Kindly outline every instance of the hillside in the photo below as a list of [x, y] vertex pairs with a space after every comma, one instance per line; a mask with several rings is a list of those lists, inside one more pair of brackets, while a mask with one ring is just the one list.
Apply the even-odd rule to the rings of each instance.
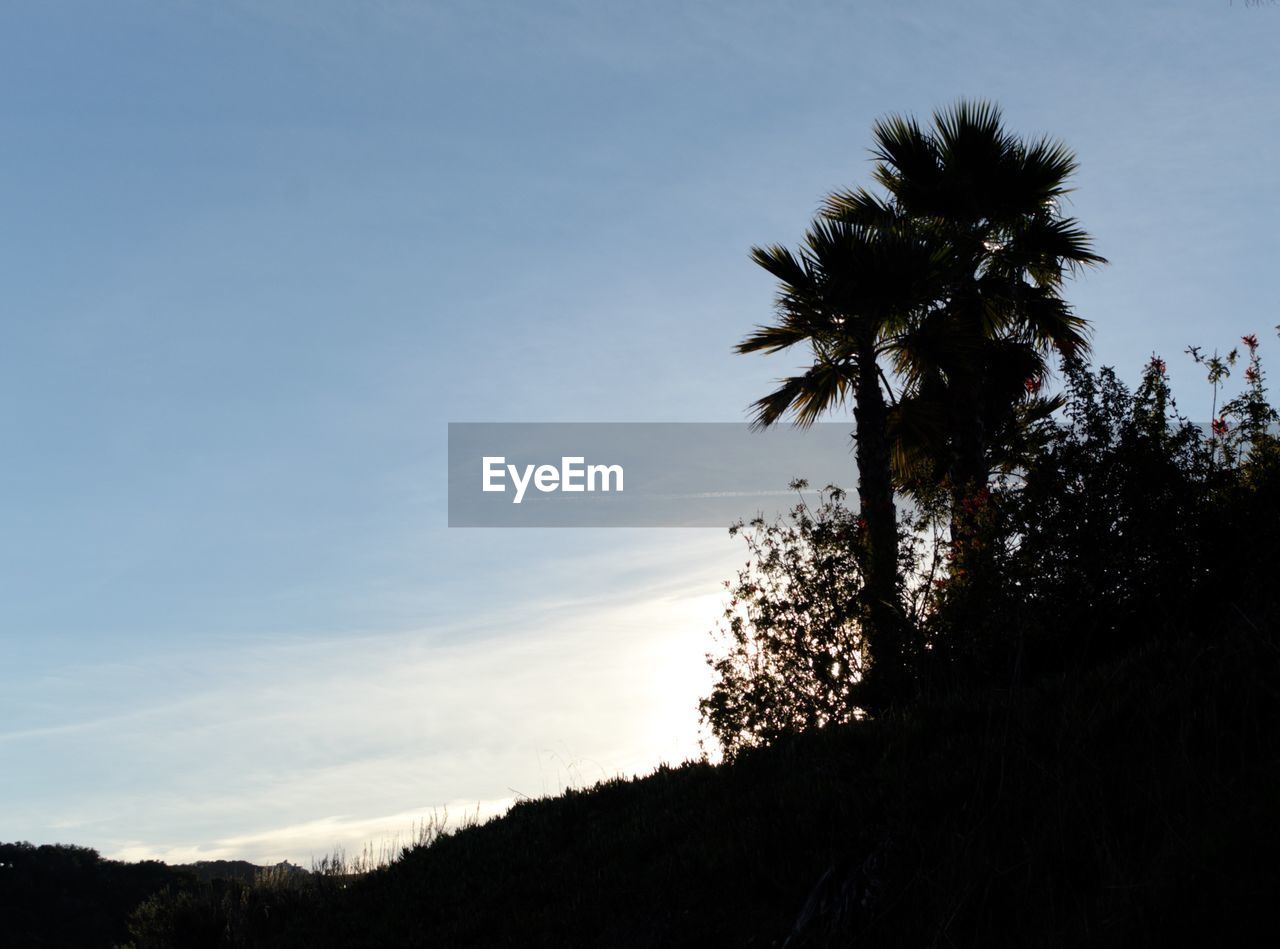
[[1280, 637], [1273, 622], [1235, 612], [1235, 620], [1175, 641], [1153, 642], [1096, 671], [1004, 692], [964, 696], [894, 719], [811, 732], [720, 766], [691, 764], [515, 807], [506, 817], [438, 840], [353, 883], [322, 879], [205, 886], [150, 903], [135, 920], [137, 949], [161, 946], [419, 946], [478, 947], [829, 946], [1019, 945], [1034, 946], [1240, 945], [1270, 920], [1280, 874], [1272, 857], [1280, 843]]

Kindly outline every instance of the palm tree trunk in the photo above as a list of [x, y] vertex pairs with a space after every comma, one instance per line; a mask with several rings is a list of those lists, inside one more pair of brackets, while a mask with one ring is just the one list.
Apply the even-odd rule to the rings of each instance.
[[865, 632], [871, 663], [865, 677], [862, 704], [873, 712], [906, 698], [907, 678], [905, 649], [906, 627], [898, 590], [898, 538], [887, 429], [887, 409], [879, 377], [873, 341], [866, 341], [860, 348], [854, 413], [860, 516], [863, 521], [863, 548], [860, 552], [864, 570]]
[[963, 681], [983, 674], [986, 656], [993, 644], [987, 640], [985, 617], [992, 605], [993, 560], [990, 548], [988, 494], [989, 469], [981, 376], [976, 373], [958, 379], [953, 391], [952, 465], [949, 474], [951, 498], [951, 579], [948, 607], [952, 628], [943, 647], [953, 674]]

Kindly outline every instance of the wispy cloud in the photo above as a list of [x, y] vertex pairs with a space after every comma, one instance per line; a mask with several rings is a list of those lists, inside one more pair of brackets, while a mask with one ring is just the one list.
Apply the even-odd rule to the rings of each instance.
[[[203, 845], [168, 846], [136, 841], [120, 845], [108, 855], [114, 859], [133, 861], [156, 859], [172, 864], [202, 861], [239, 859], [266, 865], [286, 860], [307, 867], [327, 856], [342, 854], [350, 856], [367, 853], [375, 859], [386, 859], [398, 853], [401, 847], [416, 842], [423, 827], [451, 831], [473, 822], [481, 823], [505, 813], [515, 799], [508, 797], [489, 801], [458, 801], [373, 817], [333, 815], [252, 833], [217, 838]], [[309, 854], [309, 860], [299, 862], [302, 854]]]
[[[410, 823], [445, 808], [497, 813], [513, 797], [538, 796], [697, 754], [696, 698], [705, 690], [705, 638], [720, 609], [719, 570], [702, 550], [676, 571], [671, 557], [638, 555], [624, 592], [551, 596], [478, 614], [461, 627], [309, 639], [292, 637], [240, 645], [197, 646], [111, 665], [122, 681], [101, 703], [112, 711], [0, 735], [19, 781], [8, 788], [11, 803], [23, 797], [23, 783], [43, 783], [52, 789], [39, 802], [27, 798], [8, 816], [125, 858], [290, 860], [304, 862], [340, 846], [348, 849], [408, 831]], [[88, 666], [63, 670], [58, 695], [101, 679], [105, 671]]]

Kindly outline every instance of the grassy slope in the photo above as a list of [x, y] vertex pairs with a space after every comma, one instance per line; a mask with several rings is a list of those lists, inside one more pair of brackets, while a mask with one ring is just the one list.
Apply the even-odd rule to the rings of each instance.
[[[308, 893], [265, 889], [237, 897], [231, 927], [247, 945], [523, 947], [781, 946], [822, 874], [833, 868], [825, 906], [790, 946], [842, 945], [853, 934], [859, 946], [1243, 945], [1270, 916], [1280, 890], [1276, 855], [1280, 833], [1280, 639], [1242, 622], [1219, 634], [1149, 647], [1098, 672], [1004, 695], [967, 698], [895, 720], [811, 733], [724, 766], [691, 765], [517, 806], [506, 818], [447, 837], [344, 889], [322, 886]], [[198, 945], [176, 915], [159, 914], [150, 945]]]

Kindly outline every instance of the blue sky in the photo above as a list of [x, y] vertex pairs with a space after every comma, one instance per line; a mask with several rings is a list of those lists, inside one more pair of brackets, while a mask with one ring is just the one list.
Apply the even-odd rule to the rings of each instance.
[[0, 839], [71, 840], [115, 855], [299, 860], [397, 832], [434, 808], [499, 810], [505, 802], [696, 753], [696, 703], [720, 587], [742, 554], [722, 531], [446, 530], [444, 448], [448, 421], [735, 421], [790, 361], [734, 357], [731, 344], [770, 315], [771, 282], [746, 257], [752, 243], [795, 242], [825, 191], [866, 181], [870, 123], [885, 112], [927, 113], [964, 95], [997, 99], [1015, 131], [1062, 137], [1082, 160], [1072, 208], [1113, 264], [1074, 283], [1069, 297], [1094, 324], [1096, 356], [1131, 378], [1153, 349], [1166, 355], [1184, 408], [1203, 418], [1209, 403], [1182, 348], [1260, 332], [1274, 351], [1278, 11], [1219, 0], [1170, 3], [862, 3], [166, 2], [45, 2], [0, 7], [2, 345], [0, 360]]

